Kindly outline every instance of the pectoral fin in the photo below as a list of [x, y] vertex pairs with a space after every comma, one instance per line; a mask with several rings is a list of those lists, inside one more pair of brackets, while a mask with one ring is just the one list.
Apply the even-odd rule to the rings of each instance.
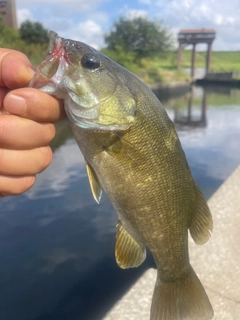
[[87, 163], [86, 164], [86, 168], [88, 176], [91, 189], [93, 196], [97, 203], [100, 203], [100, 201], [102, 194], [102, 190], [97, 176], [95, 172], [91, 166]]
[[124, 269], [138, 266], [145, 260], [146, 256], [146, 249], [144, 245], [140, 243], [137, 242], [126, 230], [122, 225], [120, 220], [117, 224], [118, 230], [116, 240], [115, 254], [116, 260], [119, 266]]
[[195, 206], [190, 227], [189, 227], [191, 235], [196, 244], [203, 244], [209, 240], [213, 227], [213, 223], [211, 213], [207, 204], [207, 203], [198, 187], [196, 187], [196, 195]]

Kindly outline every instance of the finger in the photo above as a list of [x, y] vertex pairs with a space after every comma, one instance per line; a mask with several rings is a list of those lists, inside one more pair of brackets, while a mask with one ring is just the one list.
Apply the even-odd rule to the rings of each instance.
[[3, 106], [3, 102], [6, 95], [9, 91], [9, 89], [4, 87], [0, 88], [0, 114], [4, 113], [3, 112], [2, 108]]
[[13, 115], [0, 115], [0, 147], [3, 148], [20, 150], [31, 149], [47, 145], [53, 138], [55, 134], [55, 126], [51, 123], [41, 123], [26, 119]]
[[17, 115], [37, 121], [43, 122], [45, 121], [50, 122], [54, 122], [66, 116], [63, 106], [63, 101], [47, 94], [37, 89], [31, 88], [22, 88], [9, 92], [6, 96], [4, 100], [4, 113], [9, 113]]
[[1, 49], [0, 54], [0, 87], [7, 87], [13, 89], [23, 87], [27, 85], [30, 81], [33, 76], [34, 71], [30, 62], [26, 56], [22, 53], [18, 51], [7, 49]]
[[20, 151], [16, 150], [0, 149], [0, 174], [3, 175], [14, 175], [12, 176], [19, 175], [19, 176], [26, 175], [31, 175], [42, 172], [52, 161], [52, 152], [50, 147], [46, 146], [47, 147], [42, 147], [34, 149], [28, 150], [22, 150]]
[[36, 178], [35, 175], [23, 176], [6, 176], [0, 175], [0, 198], [7, 196], [12, 196], [21, 194], [31, 188], [35, 182]]

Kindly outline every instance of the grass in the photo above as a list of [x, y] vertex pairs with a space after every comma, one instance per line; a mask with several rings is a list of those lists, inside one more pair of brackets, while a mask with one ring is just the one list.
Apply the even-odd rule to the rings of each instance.
[[[218, 72], [240, 71], [240, 51], [212, 51], [211, 71]], [[196, 52], [196, 67], [199, 68], [205, 68], [206, 64], [206, 52]], [[191, 54], [192, 54], [191, 50], [185, 50], [184, 52], [183, 50], [182, 61], [182, 66], [185, 67], [190, 67], [191, 65]]]
[[[165, 83], [176, 81], [190, 81], [189, 77], [184, 71], [185, 68], [191, 68], [191, 60], [192, 50], [184, 50], [182, 54], [182, 67], [180, 71], [177, 71], [177, 52], [169, 52], [153, 59], [146, 59], [142, 61], [142, 71], [141, 68], [136, 72], [144, 82], [151, 83], [155, 80], [159, 80], [154, 82], [167, 82]], [[240, 51], [212, 51], [211, 68], [211, 72], [240, 72]], [[206, 52], [196, 52], [196, 61], [195, 68], [206, 68]], [[160, 76], [156, 79], [156, 72]], [[154, 72], [150, 73], [152, 69]]]
[[136, 62], [134, 59], [134, 54], [128, 52], [124, 52], [122, 48], [119, 47], [114, 51], [106, 49], [106, 48], [102, 50], [102, 54], [103, 53], [130, 71], [134, 73], [146, 83], [150, 84], [155, 83], [181, 82], [190, 81], [190, 79], [184, 70], [177, 70], [176, 61], [176, 53], [170, 52], [162, 53], [155, 57], [144, 58]]
[[[113, 55], [110, 51], [103, 52], [108, 56], [134, 73], [145, 82], [149, 84], [156, 83], [183, 82], [190, 82], [190, 76], [183, 69], [191, 67], [191, 60], [192, 50], [184, 50], [182, 54], [182, 66], [181, 70], [177, 70], [177, 51], [173, 52], [173, 51], [165, 53], [153, 58], [147, 58], [143, 59], [137, 64], [133, 62], [132, 58], [127, 53], [121, 52], [121, 54], [115, 52]], [[231, 71], [240, 72], [240, 51], [213, 51], [212, 55], [211, 72], [229, 72]], [[196, 51], [196, 68], [206, 68], [206, 52], [200, 52]]]
[[175, 60], [174, 54], [172, 52], [153, 58], [148, 58], [142, 59], [140, 63], [139, 68], [135, 73], [145, 82], [149, 84], [156, 83], [182, 82], [190, 81], [189, 77], [184, 70], [177, 70]]

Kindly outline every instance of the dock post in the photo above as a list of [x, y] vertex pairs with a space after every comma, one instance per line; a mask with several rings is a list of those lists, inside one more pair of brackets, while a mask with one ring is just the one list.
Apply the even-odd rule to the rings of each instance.
[[213, 42], [209, 43], [208, 44], [206, 59], [206, 74], [209, 73], [211, 64], [212, 48], [212, 43]]
[[196, 44], [193, 44], [192, 54], [192, 58], [191, 73], [191, 77], [194, 78], [195, 74], [195, 66], [196, 50]]
[[180, 70], [181, 66], [182, 53], [182, 49], [181, 44], [179, 44], [177, 56], [177, 69]]

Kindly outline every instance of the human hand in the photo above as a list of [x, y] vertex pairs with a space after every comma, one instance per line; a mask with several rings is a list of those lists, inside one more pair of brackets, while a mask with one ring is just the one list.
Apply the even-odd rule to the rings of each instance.
[[31, 64], [25, 55], [17, 51], [0, 48], [0, 197], [21, 194], [30, 188], [35, 182], [35, 175], [41, 172], [51, 163], [52, 157], [52, 151], [48, 145], [55, 135], [55, 128], [52, 122], [54, 122], [65, 116], [63, 108], [62, 102], [34, 88], [26, 88], [34, 73]]

